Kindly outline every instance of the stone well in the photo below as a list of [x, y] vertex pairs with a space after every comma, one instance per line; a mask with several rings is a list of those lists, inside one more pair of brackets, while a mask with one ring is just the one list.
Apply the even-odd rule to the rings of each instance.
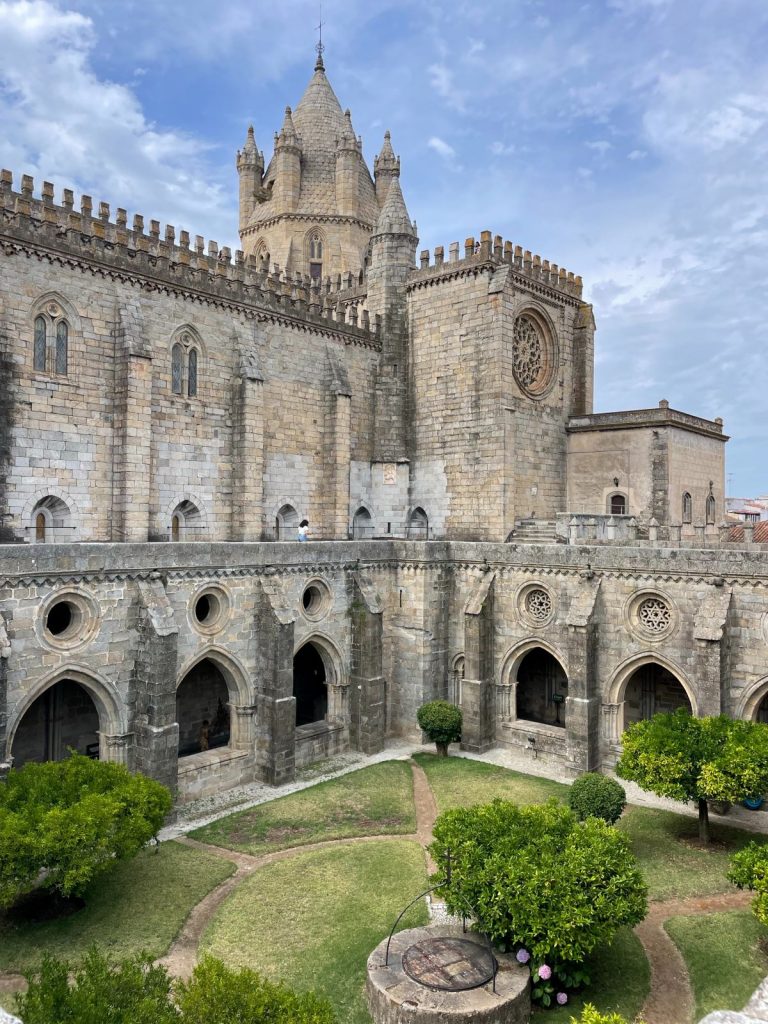
[[[517, 963], [513, 956], [496, 953], [498, 967], [494, 992], [491, 980], [477, 987], [458, 991], [438, 989], [415, 980], [412, 975], [430, 967], [429, 949], [433, 940], [446, 939], [460, 940], [455, 949], [478, 953], [477, 960], [487, 959], [487, 945], [483, 937], [454, 925], [430, 925], [400, 932], [392, 937], [387, 967], [385, 963], [387, 940], [379, 944], [368, 959], [366, 994], [369, 1009], [375, 1024], [459, 1024], [470, 1021], [474, 1024], [528, 1024], [531, 1010], [529, 970]], [[434, 957], [434, 976], [448, 978], [466, 966], [439, 954]], [[466, 941], [477, 947], [473, 951]]]

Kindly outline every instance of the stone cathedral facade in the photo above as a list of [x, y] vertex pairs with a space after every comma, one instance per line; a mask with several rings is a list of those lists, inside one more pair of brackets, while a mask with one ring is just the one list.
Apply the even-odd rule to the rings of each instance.
[[[768, 718], [768, 555], [746, 525], [738, 543], [724, 524], [724, 424], [659, 405], [629, 412], [593, 413], [594, 318], [578, 276], [490, 232], [422, 253], [399, 182], [400, 166], [387, 132], [371, 174], [349, 112], [341, 109], [320, 60], [297, 108], [287, 108], [268, 163], [250, 128], [238, 157], [241, 250], [236, 252], [93, 200], [1, 171], [0, 200], [0, 762], [58, 758], [70, 747], [147, 772], [175, 788], [181, 801], [258, 777], [279, 785], [298, 767], [348, 748], [379, 751], [391, 735], [415, 735], [415, 709], [436, 696], [462, 704], [467, 749], [509, 746], [575, 773], [614, 764], [625, 723], [680, 705], [696, 713]], [[296, 544], [298, 524], [310, 523], [310, 544]]]

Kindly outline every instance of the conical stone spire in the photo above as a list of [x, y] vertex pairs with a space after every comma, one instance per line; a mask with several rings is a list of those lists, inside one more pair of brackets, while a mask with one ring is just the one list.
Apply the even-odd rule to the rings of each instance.
[[279, 142], [283, 145], [298, 145], [299, 141], [295, 126], [293, 121], [291, 107], [286, 105], [283, 125], [279, 137]]
[[398, 178], [394, 176], [392, 180], [374, 232], [375, 235], [386, 234], [402, 234], [415, 237], [415, 232], [407, 210]]

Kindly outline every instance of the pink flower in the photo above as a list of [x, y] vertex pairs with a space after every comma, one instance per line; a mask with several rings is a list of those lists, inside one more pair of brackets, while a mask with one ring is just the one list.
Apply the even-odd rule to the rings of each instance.
[[538, 974], [541, 979], [546, 980], [550, 979], [552, 974], [551, 968], [546, 964], [542, 964], [538, 969]]
[[559, 992], [556, 996], [556, 1000], [559, 1005], [565, 1005], [568, 1001], [568, 995], [564, 992]]
[[530, 959], [530, 953], [526, 949], [522, 948], [516, 953], [516, 960], [521, 964], [526, 964]]

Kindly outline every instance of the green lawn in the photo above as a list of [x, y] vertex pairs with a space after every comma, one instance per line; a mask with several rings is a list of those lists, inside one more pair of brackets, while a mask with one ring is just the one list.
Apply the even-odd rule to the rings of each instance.
[[21, 971], [38, 964], [43, 953], [75, 960], [84, 954], [93, 942], [117, 959], [145, 949], [155, 958], [165, 953], [191, 910], [205, 895], [234, 871], [234, 866], [218, 857], [171, 842], [162, 844], [159, 848], [143, 851], [134, 859], [121, 863], [111, 873], [95, 881], [86, 897], [86, 907], [71, 916], [37, 924], [17, 924], [0, 913], [0, 971]]
[[766, 928], [759, 923], [749, 910], [711, 914], [704, 916], [672, 918], [665, 923], [665, 928], [680, 950], [687, 964], [696, 1001], [696, 1020], [717, 1009], [741, 1010], [768, 971], [768, 956], [762, 945], [768, 938]]
[[523, 804], [540, 803], [554, 797], [566, 802], [569, 786], [550, 780], [526, 775], [497, 766], [464, 758], [450, 757], [439, 757], [433, 754], [417, 753], [412, 757], [425, 771], [433, 791], [439, 812], [451, 808], [489, 802], [497, 797]]
[[[345, 1024], [371, 1024], [362, 995], [367, 959], [374, 947], [385, 937], [403, 907], [427, 887], [423, 850], [413, 841], [394, 839], [300, 853], [288, 860], [272, 864], [250, 875], [228, 898], [205, 933], [201, 946], [232, 966], [248, 966], [298, 989], [313, 989], [328, 996], [336, 1008], [338, 1019]], [[402, 927], [412, 927], [426, 922], [426, 906], [420, 902], [407, 916]]]
[[646, 999], [650, 985], [650, 968], [639, 940], [629, 928], [622, 928], [616, 935], [610, 946], [597, 952], [589, 961], [591, 984], [582, 996], [574, 997], [568, 1005], [534, 1013], [536, 1024], [568, 1024], [572, 1015], [578, 1015], [585, 1002], [591, 1002], [603, 1013], [613, 1012], [624, 1015], [628, 1021], [634, 1020]]
[[304, 790], [228, 816], [195, 831], [190, 834], [201, 841], [257, 855], [325, 840], [380, 834], [408, 834], [416, 831], [411, 766], [405, 761], [389, 761], [362, 769]]
[[627, 809], [617, 825], [631, 837], [633, 848], [649, 887], [650, 900], [662, 900], [677, 897], [682, 898], [736, 891], [726, 877], [730, 854], [752, 840], [765, 841], [764, 838], [745, 831], [713, 824], [711, 828], [713, 842], [710, 850], [699, 849], [694, 845], [697, 838], [697, 819], [671, 812], [633, 806]]

